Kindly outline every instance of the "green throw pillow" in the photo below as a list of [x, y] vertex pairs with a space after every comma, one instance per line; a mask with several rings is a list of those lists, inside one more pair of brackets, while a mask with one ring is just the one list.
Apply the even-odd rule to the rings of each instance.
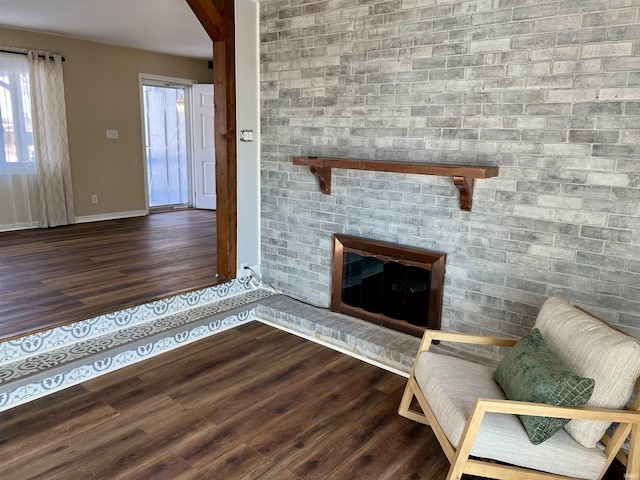
[[[500, 362], [494, 374], [494, 378], [504, 391], [507, 399], [566, 406], [582, 406], [589, 400], [594, 388], [594, 380], [576, 375], [565, 366], [548, 347], [539, 330], [535, 328], [510, 349]], [[533, 444], [539, 444], [551, 437], [567, 423], [569, 419], [520, 415], [520, 418]]]

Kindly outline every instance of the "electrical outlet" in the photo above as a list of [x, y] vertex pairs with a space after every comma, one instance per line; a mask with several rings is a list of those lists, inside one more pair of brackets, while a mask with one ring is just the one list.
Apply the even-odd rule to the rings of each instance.
[[92, 195], [91, 198], [92, 204], [98, 204], [98, 195]]
[[109, 139], [118, 139], [119, 137], [118, 130], [106, 130], [106, 138]]

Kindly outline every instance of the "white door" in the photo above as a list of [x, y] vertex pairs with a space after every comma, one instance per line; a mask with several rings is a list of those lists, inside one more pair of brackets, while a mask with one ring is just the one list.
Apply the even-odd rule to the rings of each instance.
[[216, 209], [216, 180], [214, 130], [214, 112], [213, 85], [207, 84], [193, 84], [192, 89], [193, 106], [194, 146], [194, 199], [195, 207], [201, 209]]

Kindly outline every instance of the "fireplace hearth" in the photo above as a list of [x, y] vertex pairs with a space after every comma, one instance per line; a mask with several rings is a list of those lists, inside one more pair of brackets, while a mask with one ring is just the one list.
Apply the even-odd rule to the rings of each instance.
[[387, 327], [421, 337], [425, 329], [440, 329], [445, 259], [446, 255], [442, 253], [386, 242], [336, 234], [334, 238], [334, 249], [331, 311], [343, 313]]

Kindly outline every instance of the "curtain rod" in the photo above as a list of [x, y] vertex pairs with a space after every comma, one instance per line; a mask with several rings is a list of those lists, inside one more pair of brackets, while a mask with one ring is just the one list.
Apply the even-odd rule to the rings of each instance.
[[[21, 52], [6, 50], [0, 49], [0, 53], [6, 53], [24, 55], [28, 55], [28, 53], [26, 52]], [[45, 58], [45, 55], [41, 54], [39, 54], [38, 57], [41, 58]], [[65, 62], [65, 57], [62, 56], [61, 59], [62, 62]], [[55, 58], [53, 56], [49, 56], [50, 60], [51, 59]]]

